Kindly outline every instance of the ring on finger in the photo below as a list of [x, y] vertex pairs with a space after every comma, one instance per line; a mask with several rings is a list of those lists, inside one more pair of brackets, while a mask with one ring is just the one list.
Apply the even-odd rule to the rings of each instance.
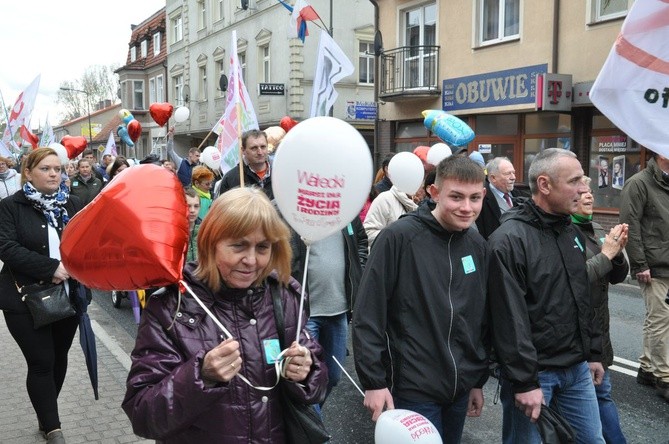
[[614, 241], [618, 241], [619, 240], [619, 236], [615, 236], [613, 237]]
[[236, 364], [232, 363], [229, 365], [234, 369], [235, 369], [235, 365]]

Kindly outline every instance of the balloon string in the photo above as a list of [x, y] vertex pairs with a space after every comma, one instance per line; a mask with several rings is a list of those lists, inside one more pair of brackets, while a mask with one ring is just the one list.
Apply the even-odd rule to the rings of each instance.
[[[260, 386], [256, 386], [249, 381], [245, 376], [240, 373], [236, 375], [244, 382], [251, 387], [260, 391], [267, 391], [271, 390], [278, 385], [281, 375], [285, 377], [285, 373], [287, 370], [287, 366], [291, 359], [283, 356], [288, 349], [284, 349], [275, 359], [275, 370], [277, 381], [270, 387]], [[180, 280], [179, 282], [194, 299], [206, 313], [224, 333], [227, 337], [227, 339], [231, 339], [232, 335], [214, 315], [203, 303], [200, 299], [189, 287], [184, 280]]]
[[343, 372], [349, 379], [355, 387], [360, 393], [364, 398], [365, 394], [356, 383], [346, 370], [337, 359], [334, 355], [332, 357], [333, 359]]
[[305, 295], [305, 290], [307, 281], [308, 261], [309, 263], [310, 250], [311, 242], [306, 242], [306, 253], [305, 258], [303, 279], [302, 283], [300, 303], [299, 308], [299, 312], [297, 326], [296, 341], [299, 345], [300, 336], [304, 305]]

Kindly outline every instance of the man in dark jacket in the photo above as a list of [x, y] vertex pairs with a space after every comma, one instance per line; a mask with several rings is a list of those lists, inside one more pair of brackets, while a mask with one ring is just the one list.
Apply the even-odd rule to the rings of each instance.
[[[244, 186], [257, 186], [263, 190], [270, 200], [274, 199], [271, 184], [271, 167], [268, 156], [268, 151], [267, 136], [263, 131], [257, 130], [248, 130], [242, 136], [242, 152], [243, 158], [239, 163], [243, 162], [244, 180]], [[230, 189], [241, 186], [240, 171], [240, 165], [238, 164], [223, 176], [218, 194], [219, 195]]]
[[489, 296], [495, 352], [502, 368], [502, 399], [504, 410], [503, 443], [540, 443], [538, 430], [532, 423], [537, 421], [543, 403], [557, 402], [564, 417], [578, 433], [577, 443], [604, 443], [594, 385], [601, 383], [604, 372], [601, 362], [601, 340], [598, 328], [594, 328], [585, 257], [585, 238], [570, 221], [570, 214], [576, 211], [580, 196], [589, 190], [582, 180], [584, 170], [573, 152], [551, 147], [539, 153], [529, 168], [529, 181], [533, 197], [503, 214], [501, 226], [488, 238], [491, 253], [489, 284]]
[[[309, 297], [309, 319], [306, 326], [310, 333], [323, 347], [329, 380], [325, 399], [320, 404], [319, 408], [324, 404], [331, 391], [340, 380], [342, 371], [333, 358], [334, 356], [343, 366], [347, 355], [348, 325], [353, 305], [353, 299], [357, 291], [362, 273], [368, 254], [367, 235], [358, 216], [342, 230], [311, 244], [310, 249], [306, 287]], [[303, 283], [306, 254], [306, 245], [297, 233], [293, 231], [291, 245], [293, 253], [291, 274], [298, 282]]]
[[477, 218], [476, 223], [479, 233], [487, 240], [491, 233], [499, 226], [501, 216], [514, 205], [512, 199], [516, 177], [513, 165], [509, 159], [505, 157], [494, 157], [486, 166], [487, 176], [486, 187], [486, 191], [480, 216]]
[[356, 368], [361, 384], [366, 391], [364, 404], [372, 413], [375, 422], [386, 407], [410, 409], [427, 417], [439, 431], [445, 442], [459, 442], [466, 416], [479, 416], [483, 403], [482, 387], [487, 378], [488, 349], [487, 332], [487, 298], [486, 294], [488, 251], [485, 241], [471, 226], [480, 211], [484, 194], [484, 172], [480, 166], [467, 157], [449, 157], [438, 164], [435, 184], [430, 186], [430, 193], [436, 204], [433, 211], [425, 204], [413, 212], [405, 215], [379, 233], [364, 270], [353, 312], [353, 343]]
[[638, 280], [646, 307], [646, 316], [643, 328], [643, 355], [639, 358], [640, 366], [637, 377], [637, 383], [645, 385], [656, 386], [659, 395], [669, 402], [669, 304], [665, 302], [669, 287], [669, 158], [655, 153], [648, 163], [647, 168], [628, 179], [624, 186], [621, 197], [620, 220], [629, 224], [629, 241], [626, 249], [630, 262], [632, 276]]

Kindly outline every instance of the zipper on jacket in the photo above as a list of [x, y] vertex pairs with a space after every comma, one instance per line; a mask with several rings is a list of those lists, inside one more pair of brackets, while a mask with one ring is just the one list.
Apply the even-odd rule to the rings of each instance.
[[451, 235], [448, 241], [448, 254], [449, 268], [448, 299], [450, 310], [450, 317], [448, 333], [447, 340], [447, 347], [453, 364], [454, 372], [454, 383], [452, 400], [455, 401], [455, 397], [457, 392], [458, 376], [458, 371], [457, 364], [452, 351], [451, 342], [451, 336], [453, 325], [453, 307], [451, 291], [452, 286], [453, 274], [453, 266], [451, 254], [451, 242], [453, 238], [453, 235]]

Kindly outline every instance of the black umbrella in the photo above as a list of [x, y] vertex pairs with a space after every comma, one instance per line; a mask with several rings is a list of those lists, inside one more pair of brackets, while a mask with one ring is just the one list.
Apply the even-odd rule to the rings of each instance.
[[95, 400], [99, 400], [98, 387], [97, 356], [95, 337], [91, 324], [90, 318], [87, 312], [87, 308], [90, 302], [90, 299], [87, 294], [87, 290], [84, 285], [79, 284], [74, 296], [75, 307], [79, 320], [79, 330], [80, 342], [85, 358], [87, 368], [93, 389]]

